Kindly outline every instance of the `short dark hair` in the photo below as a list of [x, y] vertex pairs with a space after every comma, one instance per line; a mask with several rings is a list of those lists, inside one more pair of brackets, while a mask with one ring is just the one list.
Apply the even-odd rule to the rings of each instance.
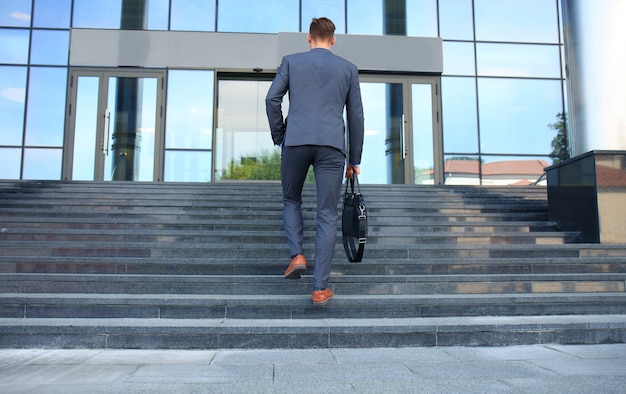
[[328, 41], [332, 39], [334, 35], [335, 29], [335, 25], [330, 19], [323, 17], [319, 18], [313, 18], [310, 25], [309, 34], [313, 40], [319, 40]]

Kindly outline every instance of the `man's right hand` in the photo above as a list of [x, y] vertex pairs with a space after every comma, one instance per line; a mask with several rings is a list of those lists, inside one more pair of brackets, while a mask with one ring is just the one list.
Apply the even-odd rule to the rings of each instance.
[[353, 177], [353, 173], [355, 173], [358, 175], [360, 175], [360, 166], [351, 165], [347, 165], [346, 169], [345, 178], [350, 179]]

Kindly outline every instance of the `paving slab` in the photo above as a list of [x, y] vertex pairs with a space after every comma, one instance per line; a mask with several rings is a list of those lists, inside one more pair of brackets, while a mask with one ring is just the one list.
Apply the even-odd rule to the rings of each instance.
[[0, 349], [0, 393], [207, 393], [317, 393], [321, 391], [365, 393], [573, 393], [626, 393], [626, 344], [601, 345], [545, 345], [490, 347], [461, 347], [326, 349], [198, 350], [176, 350]]

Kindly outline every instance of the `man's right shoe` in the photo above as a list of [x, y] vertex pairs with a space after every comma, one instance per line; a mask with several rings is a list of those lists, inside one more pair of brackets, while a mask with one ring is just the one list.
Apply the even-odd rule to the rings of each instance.
[[334, 295], [334, 293], [329, 288], [322, 290], [314, 290], [312, 293], [312, 300], [314, 305], [325, 305]]
[[284, 277], [287, 279], [300, 279], [303, 272], [306, 271], [306, 260], [303, 254], [299, 254], [291, 260], [290, 264], [286, 270]]

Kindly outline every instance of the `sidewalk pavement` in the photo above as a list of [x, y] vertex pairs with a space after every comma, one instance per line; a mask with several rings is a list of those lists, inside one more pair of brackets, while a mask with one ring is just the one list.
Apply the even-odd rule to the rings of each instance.
[[0, 393], [275, 393], [517, 393], [626, 393], [626, 344], [603, 345], [545, 345], [498, 347], [375, 348], [361, 349], [267, 350], [218, 350], [196, 351], [162, 350], [100, 350], [0, 349]]

